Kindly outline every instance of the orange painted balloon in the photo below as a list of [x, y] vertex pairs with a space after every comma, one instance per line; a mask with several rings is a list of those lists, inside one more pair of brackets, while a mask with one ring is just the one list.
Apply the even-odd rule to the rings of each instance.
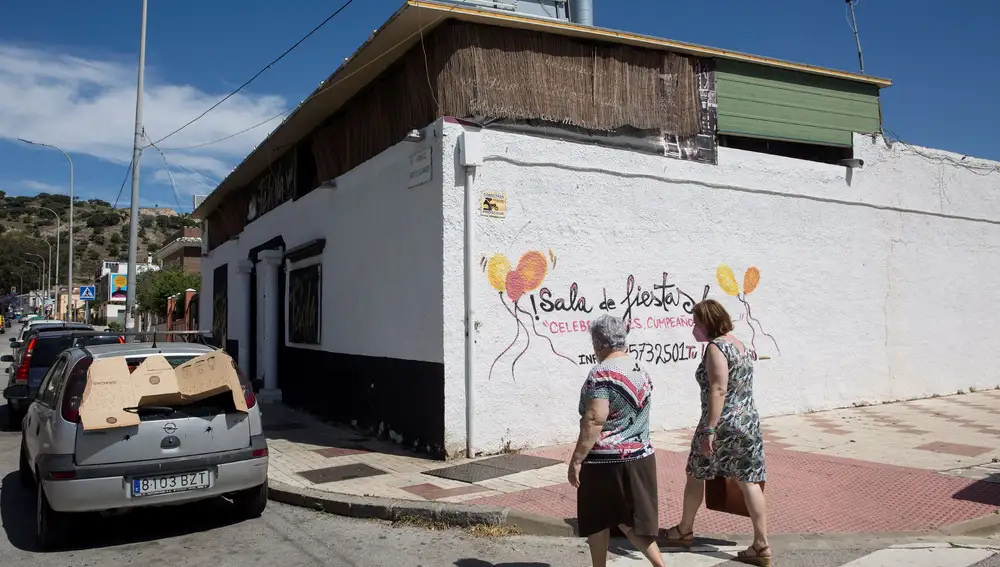
[[760, 280], [760, 272], [758, 268], [752, 266], [745, 271], [743, 290], [744, 294], [749, 294], [753, 292], [758, 285]]
[[516, 271], [520, 273], [523, 279], [524, 291], [531, 291], [539, 287], [547, 274], [548, 264], [545, 255], [537, 251], [529, 251], [522, 255], [517, 266]]

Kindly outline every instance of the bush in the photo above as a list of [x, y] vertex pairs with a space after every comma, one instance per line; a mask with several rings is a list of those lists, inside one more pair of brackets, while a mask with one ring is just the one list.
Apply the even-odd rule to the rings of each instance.
[[123, 239], [121, 234], [116, 232], [111, 234], [109, 240], [111, 244], [117, 244], [121, 243]]
[[121, 324], [116, 321], [109, 321], [107, 326], [109, 331], [114, 332], [123, 332], [124, 330]]

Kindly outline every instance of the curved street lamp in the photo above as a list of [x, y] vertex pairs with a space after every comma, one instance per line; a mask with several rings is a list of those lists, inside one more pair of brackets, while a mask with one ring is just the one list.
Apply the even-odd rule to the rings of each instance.
[[38, 264], [32, 261], [24, 259], [21, 259], [26, 263], [36, 267], [39, 271], [39, 286], [38, 284], [39, 290], [42, 286], [42, 267]]
[[39, 237], [25, 235], [22, 237], [29, 239], [44, 242], [48, 247], [49, 252], [47, 265], [48, 269], [47, 274], [47, 279], [46, 283], [47, 293], [52, 293], [52, 246], [47, 240]]
[[50, 277], [46, 274], [50, 273], [51, 264], [47, 264], [43, 255], [27, 252], [24, 254], [39, 258], [42, 265], [42, 269], [44, 274], [42, 284], [43, 288], [44, 286], [46, 300], [47, 302], [49, 295], [49, 287], [47, 282], [50, 281]]
[[[54, 215], [56, 222], [56, 252], [55, 261], [54, 282], [57, 294], [58, 296], [59, 284], [60, 260], [61, 225], [61, 220], [58, 214], [51, 208], [39, 206], [38, 208], [49, 212]], [[68, 296], [72, 295], [71, 285], [68, 291]]]
[[[19, 138], [19, 141], [31, 145], [49, 148], [59, 151], [65, 156], [69, 163], [70, 169], [70, 185], [69, 194], [70, 200], [69, 204], [68, 225], [69, 234], [68, 247], [67, 284], [71, 294], [73, 278], [73, 225], [74, 203], [74, 171], [72, 159], [68, 153], [61, 149], [52, 145]], [[75, 311], [70, 310], [70, 317], [71, 321], [75, 319]]]

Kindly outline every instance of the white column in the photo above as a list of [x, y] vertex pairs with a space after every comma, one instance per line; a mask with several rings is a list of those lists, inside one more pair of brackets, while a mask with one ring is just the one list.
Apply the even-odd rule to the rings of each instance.
[[237, 277], [236, 285], [238, 304], [228, 306], [230, 311], [236, 310], [242, 314], [242, 325], [236, 329], [230, 329], [229, 333], [238, 341], [238, 352], [237, 363], [244, 372], [249, 372], [250, 364], [250, 353], [256, 351], [254, 345], [250, 345], [250, 325], [256, 323], [249, 320], [250, 308], [249, 302], [257, 300], [251, 296], [251, 277], [253, 277], [253, 263], [248, 260], [240, 260], [236, 266]]
[[262, 402], [279, 402], [282, 394], [278, 388], [278, 348], [279, 326], [283, 323], [279, 320], [280, 308], [279, 302], [284, 300], [279, 294], [279, 268], [283, 259], [282, 249], [260, 251], [259, 256], [257, 290], [260, 299], [258, 317], [261, 322], [258, 333], [258, 372], [264, 383], [264, 389], [261, 393]]

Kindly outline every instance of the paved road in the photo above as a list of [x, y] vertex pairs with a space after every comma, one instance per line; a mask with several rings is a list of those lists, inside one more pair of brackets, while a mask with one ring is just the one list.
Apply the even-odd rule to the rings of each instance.
[[[224, 500], [168, 509], [144, 511], [117, 518], [86, 516], [77, 523], [74, 547], [65, 551], [46, 553], [36, 552], [33, 539], [34, 495], [20, 487], [17, 470], [19, 432], [0, 432], [0, 519], [4, 533], [0, 539], [0, 564], [24, 567], [130, 565], [149, 567], [253, 567], [310, 567], [319, 566], [344, 567], [564, 567], [589, 565], [589, 558], [581, 540], [519, 537], [497, 539], [472, 536], [461, 531], [433, 531], [346, 519], [273, 503], [259, 520], [239, 521]], [[970, 551], [962, 548], [878, 551], [896, 542], [859, 539], [776, 543], [781, 565], [819, 567], [874, 567], [901, 558], [910, 567], [932, 565], [1000, 567], [1000, 558], [991, 551]], [[722, 552], [707, 548], [696, 553], [667, 553], [668, 566], [692, 566], [737, 565], [729, 561], [731, 545], [721, 547]], [[615, 559], [611, 565], [643, 565], [624, 556]], [[5, 334], [0, 337], [0, 355], [9, 353]], [[1000, 546], [1000, 540], [970, 542]], [[5, 365], [0, 365], [0, 380], [6, 382]], [[6, 407], [0, 405], [0, 423], [4, 422]]]

